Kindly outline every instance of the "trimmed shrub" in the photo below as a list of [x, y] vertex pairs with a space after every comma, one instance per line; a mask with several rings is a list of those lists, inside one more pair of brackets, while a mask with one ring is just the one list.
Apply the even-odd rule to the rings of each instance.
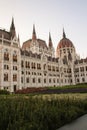
[[0, 95], [9, 95], [11, 93], [9, 91], [5, 90], [0, 90]]

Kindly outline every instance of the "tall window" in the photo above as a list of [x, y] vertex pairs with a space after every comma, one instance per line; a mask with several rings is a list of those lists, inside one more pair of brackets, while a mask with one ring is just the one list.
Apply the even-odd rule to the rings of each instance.
[[28, 66], [27, 62], [28, 63], [26, 60], [25, 65], [26, 69]]
[[8, 81], [8, 74], [6, 72], [4, 75], [4, 81]]
[[4, 54], [4, 60], [9, 61], [9, 54], [8, 49], [5, 49]]
[[41, 69], [41, 64], [37, 63], [37, 69]]
[[57, 67], [56, 66], [56, 71], [59, 72], [59, 68]]
[[46, 83], [46, 79], [44, 79], [44, 83]]
[[59, 83], [59, 79], [57, 79], [57, 83]]
[[48, 70], [51, 71], [51, 67], [52, 66], [48, 65]]
[[32, 79], [33, 83], [35, 83], [35, 78]]
[[79, 68], [75, 68], [75, 72], [79, 72]]
[[23, 83], [23, 77], [21, 77], [21, 83]]
[[83, 72], [84, 71], [84, 67], [80, 67], [80, 71]]
[[17, 62], [17, 55], [16, 51], [14, 51], [13, 56], [13, 62]]
[[17, 74], [13, 74], [13, 81], [17, 81]]
[[42, 79], [38, 78], [38, 83], [41, 83], [41, 80]]
[[4, 69], [8, 70], [9, 68], [9, 66], [5, 64], [4, 67]]
[[49, 79], [49, 83], [51, 83], [51, 79]]
[[23, 69], [24, 65], [24, 62], [22, 60], [21, 62], [21, 66]]
[[44, 71], [46, 68], [46, 64], [44, 64], [43, 67]]
[[29, 78], [27, 76], [26, 81], [26, 83], [29, 83]]
[[52, 71], [55, 71], [55, 66], [52, 66]]
[[28, 62], [28, 68], [30, 68], [30, 62]]
[[85, 78], [82, 78], [82, 82], [85, 82]]
[[[32, 69], [36, 69], [36, 64], [32, 62], [31, 65]], [[30, 65], [29, 64], [29, 66], [30, 66]]]
[[13, 66], [13, 70], [17, 70], [17, 66]]

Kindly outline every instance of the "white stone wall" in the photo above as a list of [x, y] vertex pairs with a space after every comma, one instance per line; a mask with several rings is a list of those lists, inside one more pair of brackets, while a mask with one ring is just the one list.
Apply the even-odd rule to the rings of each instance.
[[[30, 87], [47, 87], [51, 86], [55, 87], [57, 86], [72, 85], [80, 83], [87, 83], [87, 62], [83, 62], [81, 63], [75, 64], [75, 60], [78, 59], [77, 55], [75, 51], [75, 48], [71, 47], [68, 48], [66, 47], [59, 50], [61, 54], [59, 57], [58, 61], [53, 60], [54, 54], [54, 49], [50, 50], [39, 48], [37, 43], [37, 47], [33, 46], [29, 49], [34, 53], [40, 54], [42, 56], [39, 58], [30, 56], [26, 56], [26, 54], [21, 54], [19, 43], [17, 40], [17, 38], [15, 38], [12, 40], [7, 40], [2, 37], [1, 39], [0, 37], [0, 89], [6, 89], [11, 92], [14, 92], [14, 90]], [[9, 55], [9, 61], [5, 61], [4, 58], [4, 53], [7, 48]], [[17, 56], [17, 62], [13, 62], [13, 53], [16, 52]], [[8, 75], [8, 81], [4, 81], [4, 74], [7, 73]], [[72, 58], [71, 62], [68, 58], [68, 53], [68, 52], [70, 51]], [[63, 61], [64, 56], [66, 56], [67, 58], [67, 64], [64, 64]], [[13, 81], [13, 75], [16, 74], [17, 76], [17, 81]], [[17, 70], [15, 70], [14, 71], [13, 66], [17, 66]], [[5, 65], [9, 66], [9, 69], [5, 69]], [[29, 63], [29, 67], [26, 67], [26, 62]], [[51, 56], [51, 60], [48, 60], [48, 57]], [[35, 65], [32, 69], [32, 64], [36, 64]], [[22, 68], [21, 63], [23, 61], [23, 66]], [[77, 68], [80, 71], [76, 71]], [[28, 49], [27, 51], [29, 51]]]
[[[20, 50], [18, 41], [14, 40], [16, 41], [12, 40], [7, 40], [3, 38], [1, 38], [0, 41], [3, 41], [1, 42], [0, 43], [0, 70], [1, 68], [0, 75], [1, 75], [0, 78], [0, 87], [1, 89], [5, 89], [11, 92], [15, 91], [14, 90], [14, 85], [16, 85], [16, 89], [20, 89], [19, 88], [21, 89], [21, 80], [20, 82], [21, 74], [21, 65], [20, 67], [21, 63], [21, 59], [19, 58], [21, 58], [20, 54]], [[7, 51], [9, 55], [9, 60], [4, 60], [4, 55], [5, 51]], [[14, 51], [16, 52], [17, 56], [17, 62], [13, 62], [13, 55]], [[17, 81], [13, 82], [13, 74], [16, 74], [17, 76]], [[8, 74], [8, 80], [6, 81], [4, 81], [4, 74]], [[12, 66], [16, 66], [17, 68], [17, 70], [13, 70], [14, 67]]]

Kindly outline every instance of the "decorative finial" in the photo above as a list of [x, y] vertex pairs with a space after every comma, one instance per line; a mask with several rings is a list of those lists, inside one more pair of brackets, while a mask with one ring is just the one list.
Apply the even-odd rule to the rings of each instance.
[[63, 29], [63, 38], [66, 38], [66, 33], [65, 35], [64, 27]]
[[14, 22], [14, 18], [12, 16], [12, 20], [10, 28], [10, 32], [12, 39], [15, 35], [16, 37], [16, 34]]
[[33, 31], [32, 36], [32, 40], [36, 40], [37, 39], [36, 36], [35, 25], [33, 23]]
[[49, 33], [49, 41], [52, 42], [51, 37], [50, 31]]
[[11, 29], [15, 29], [14, 22], [14, 18], [12, 17]]
[[18, 40], [20, 43], [20, 38], [18, 33]]
[[53, 47], [51, 36], [50, 31], [49, 34], [49, 47]]

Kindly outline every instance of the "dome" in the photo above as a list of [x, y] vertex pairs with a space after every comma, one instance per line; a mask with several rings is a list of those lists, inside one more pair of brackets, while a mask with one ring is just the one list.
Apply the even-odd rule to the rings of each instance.
[[57, 47], [58, 49], [66, 47], [73, 47], [74, 48], [73, 44], [69, 39], [65, 38], [61, 39]]
[[[70, 48], [71, 50], [71, 48], [75, 49], [73, 44], [72, 41], [67, 38], [66, 39], [66, 35], [63, 28], [63, 38], [62, 38], [57, 46], [56, 53], [56, 57], [59, 57], [61, 54], [61, 49]], [[68, 49], [67, 51], [69, 51]]]
[[74, 49], [74, 46], [72, 42], [67, 38], [66, 37], [64, 30], [63, 31], [63, 37], [60, 41], [57, 47], [57, 49], [63, 48], [66, 47], [73, 47]]

